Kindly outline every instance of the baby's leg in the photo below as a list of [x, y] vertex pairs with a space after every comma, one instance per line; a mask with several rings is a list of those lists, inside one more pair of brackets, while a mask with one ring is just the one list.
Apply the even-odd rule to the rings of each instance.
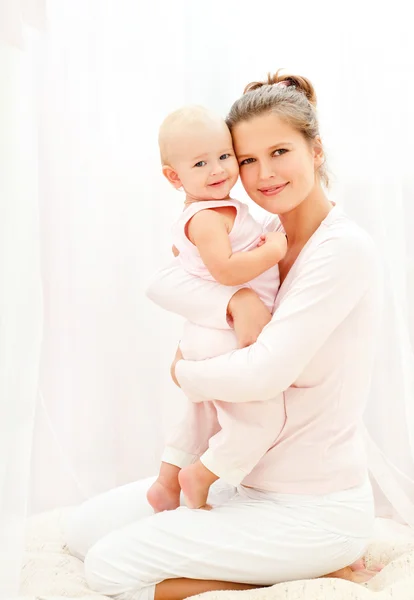
[[207, 450], [209, 439], [217, 433], [220, 427], [218, 422], [216, 408], [212, 402], [195, 403], [188, 399], [185, 414], [176, 427], [172, 429], [167, 439], [167, 443], [162, 456], [162, 461], [159, 476], [149, 490], [147, 496], [148, 501], [156, 513], [166, 510], [173, 510], [179, 506], [181, 486], [179, 480], [180, 469], [192, 465], [198, 461], [201, 454]]
[[253, 402], [236, 404], [214, 401], [221, 429], [210, 440], [208, 450], [201, 456], [199, 461], [181, 470], [178, 478], [187, 503], [190, 508], [210, 508], [206, 505], [209, 488], [219, 478], [237, 487], [259, 462], [262, 457], [276, 442], [285, 424], [286, 418], [283, 393], [278, 398], [265, 402]]
[[[214, 402], [220, 427], [216, 433], [210, 437], [208, 450], [201, 456], [200, 460], [183, 468], [179, 475], [180, 484], [189, 508], [205, 508], [209, 487], [218, 478], [237, 486], [256, 465], [264, 454], [274, 445], [284, 426], [286, 418], [283, 393], [279, 398], [266, 402], [254, 402], [236, 404], [223, 402]], [[216, 353], [222, 353], [227, 352], [237, 347], [237, 341], [232, 331], [232, 338], [222, 337], [216, 334], [214, 339]]]
[[201, 457], [201, 461], [207, 469], [223, 480], [236, 486], [249, 474], [268, 450], [274, 446], [284, 427], [286, 420], [284, 400], [284, 395], [280, 393], [280, 397], [264, 402], [251, 402], [238, 404], [221, 402], [215, 402], [219, 422], [222, 429], [210, 439], [209, 448]]
[[[209, 441], [220, 429], [215, 406], [212, 402], [193, 403], [190, 398], [186, 407], [184, 415], [177, 426], [172, 429], [167, 439], [167, 443], [162, 458], [162, 462], [159, 476], [149, 491], [147, 498], [155, 512], [177, 508], [179, 504], [180, 485], [179, 478], [180, 469], [194, 465], [208, 448]], [[217, 355], [219, 349], [223, 352], [231, 350], [238, 346], [233, 332], [209, 329], [186, 322], [180, 345], [184, 358], [197, 360]], [[186, 498], [190, 507], [194, 507], [191, 499]], [[209, 488], [210, 484], [206, 488], [206, 498]], [[200, 464], [203, 470], [208, 471]], [[184, 480], [187, 481], [184, 473]], [[218, 478], [214, 477], [213, 482]]]

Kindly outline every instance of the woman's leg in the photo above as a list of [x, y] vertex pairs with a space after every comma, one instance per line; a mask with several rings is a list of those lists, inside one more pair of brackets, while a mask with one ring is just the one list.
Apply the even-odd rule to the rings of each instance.
[[238, 591], [253, 589], [259, 587], [246, 584], [242, 584], [227, 582], [185, 579], [180, 579], [172, 579], [166, 580], [156, 585], [155, 590], [154, 600], [183, 600], [199, 594], [211, 591], [225, 591], [223, 590]]
[[[151, 477], [124, 485], [91, 498], [74, 509], [64, 524], [64, 537], [71, 554], [83, 560], [89, 549], [99, 540], [108, 534], [123, 527], [151, 516], [155, 513], [146, 498], [148, 490], [156, 478]], [[235, 494], [235, 489], [222, 482], [217, 482], [212, 488], [211, 495], [212, 501], [219, 504], [224, 503]], [[182, 496], [180, 504], [184, 504]]]
[[[212, 511], [192, 510], [182, 507], [174, 511], [164, 512], [131, 524], [106, 536], [91, 548], [85, 559], [85, 570], [87, 581], [92, 589], [121, 600], [155, 600], [182, 598], [192, 594], [215, 589], [245, 589], [245, 586], [260, 587], [291, 580], [318, 577], [337, 570], [352, 562], [359, 556], [366, 541], [346, 536], [330, 531], [319, 517], [329, 506], [323, 502], [296, 501], [292, 504], [284, 504], [254, 490], [242, 490], [224, 505], [213, 507]], [[345, 523], [340, 514], [341, 527]]]
[[100, 539], [109, 533], [132, 522], [151, 516], [154, 512], [146, 499], [146, 492], [155, 479], [154, 477], [127, 484], [90, 498], [75, 508], [64, 524], [64, 538], [71, 554], [83, 560], [88, 550]]

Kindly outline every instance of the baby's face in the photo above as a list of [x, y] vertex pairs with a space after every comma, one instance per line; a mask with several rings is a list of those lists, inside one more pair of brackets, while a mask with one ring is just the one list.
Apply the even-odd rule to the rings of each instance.
[[173, 167], [176, 171], [187, 194], [196, 200], [219, 200], [227, 197], [238, 179], [239, 169], [237, 160], [235, 156], [230, 133], [225, 123], [197, 124], [180, 136], [174, 143], [174, 152]]

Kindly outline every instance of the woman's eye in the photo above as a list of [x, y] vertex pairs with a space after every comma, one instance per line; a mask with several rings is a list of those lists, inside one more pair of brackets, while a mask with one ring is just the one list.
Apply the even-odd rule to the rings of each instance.
[[224, 154], [220, 156], [220, 160], [224, 160], [230, 157], [230, 155], [231, 154], [228, 153]]
[[278, 149], [273, 152], [273, 156], [280, 156], [286, 153], [288, 151], [285, 149]]
[[193, 166], [197, 167], [201, 167], [206, 165], [207, 163], [204, 161], [200, 161]]
[[255, 161], [254, 160], [253, 158], [249, 158], [247, 159], [243, 159], [245, 160], [241, 161], [240, 166], [247, 165], [245, 164], [250, 164]]

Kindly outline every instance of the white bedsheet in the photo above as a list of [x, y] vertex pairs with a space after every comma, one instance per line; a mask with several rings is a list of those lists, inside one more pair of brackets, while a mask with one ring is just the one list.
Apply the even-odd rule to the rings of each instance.
[[[330, 579], [306, 580], [276, 585], [270, 588], [241, 592], [213, 592], [203, 595], [203, 600], [223, 600], [232, 599], [257, 600], [414, 600], [414, 539], [404, 527], [384, 520], [377, 520], [377, 537], [370, 546], [366, 556], [368, 564], [380, 562], [388, 565], [364, 587], [344, 580]], [[81, 600], [107, 600], [108, 597], [95, 593], [88, 588], [83, 576], [83, 563], [69, 554], [62, 537], [62, 520], [73, 508], [69, 507], [37, 515], [28, 519], [27, 532], [27, 548], [22, 574], [21, 597], [12, 600], [69, 600], [73, 598]]]

